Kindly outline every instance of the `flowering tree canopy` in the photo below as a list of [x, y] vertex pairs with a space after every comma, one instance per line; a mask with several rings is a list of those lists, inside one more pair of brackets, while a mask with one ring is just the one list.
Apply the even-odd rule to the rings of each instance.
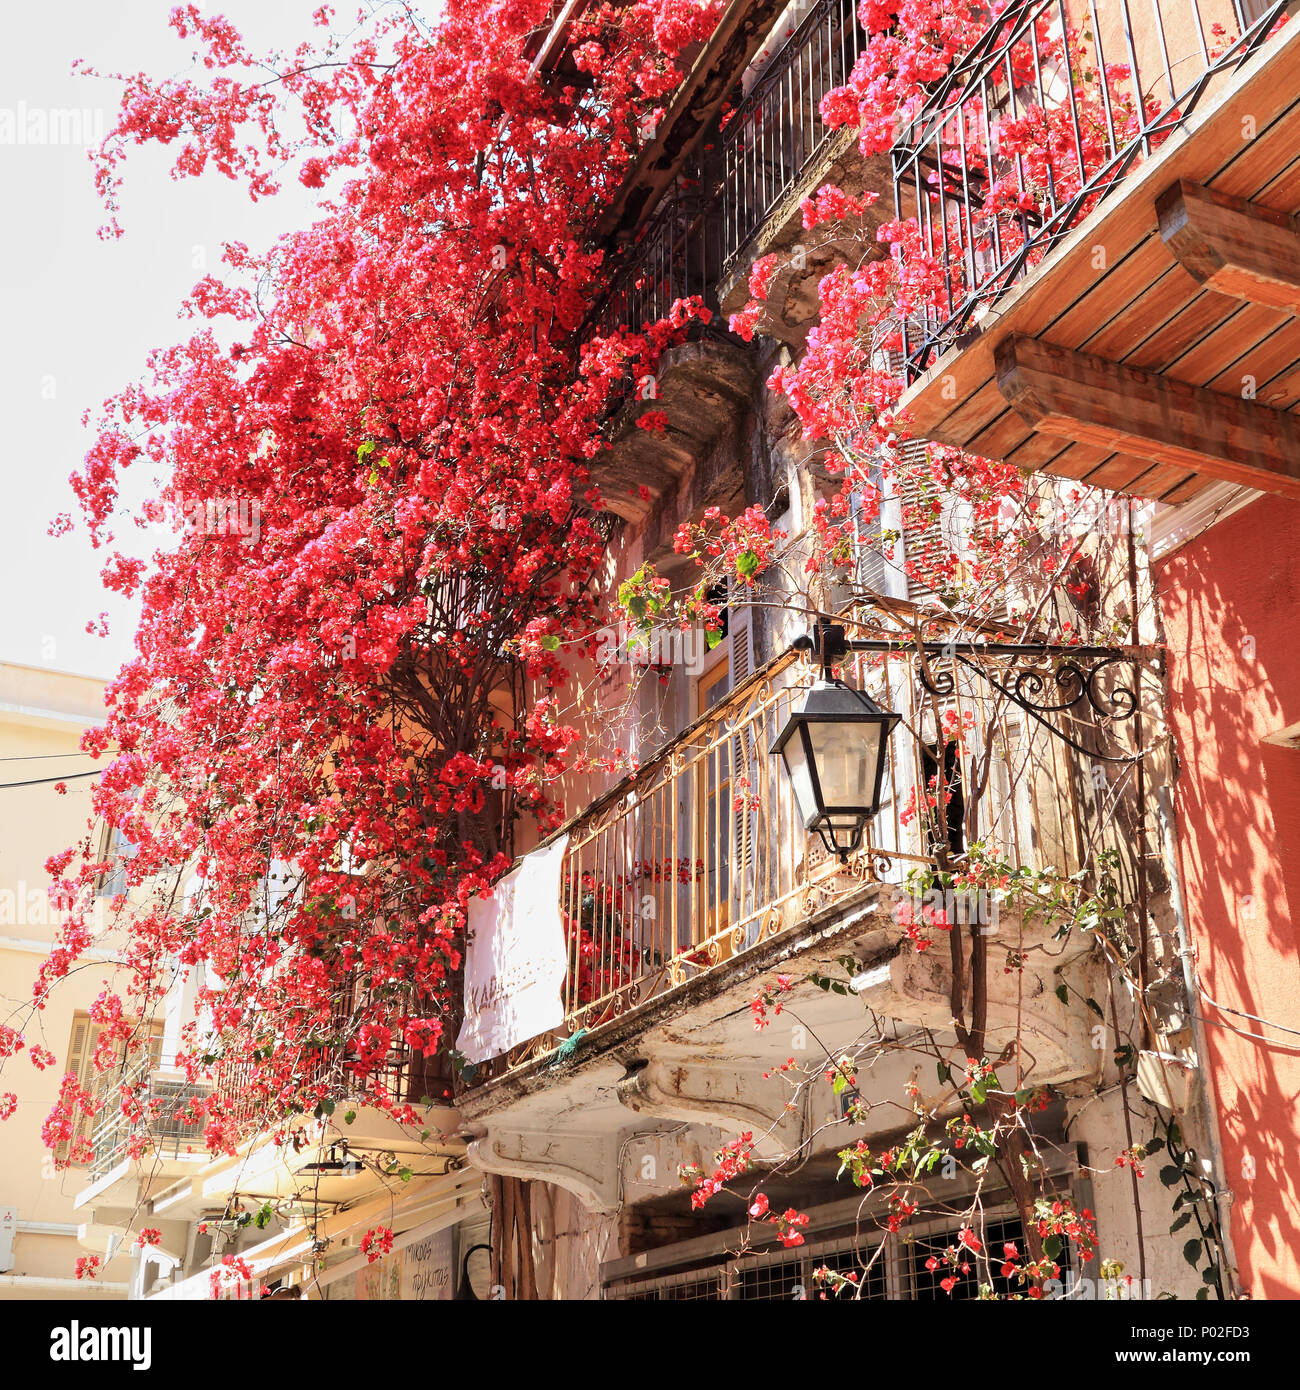
[[[376, 27], [346, 47], [326, 30], [323, 45], [260, 57], [226, 21], [187, 5], [171, 21], [200, 55], [199, 77], [163, 82], [128, 75], [118, 121], [99, 154], [98, 181], [112, 214], [123, 158], [135, 143], [177, 147], [175, 178], [215, 168], [265, 197], [287, 176], [335, 192], [311, 227], [284, 237], [268, 256], [227, 245], [223, 278], [204, 276], [185, 305], [197, 327], [187, 342], [152, 356], [150, 378], [108, 402], [75, 489], [95, 544], [110, 547], [104, 582], [143, 601], [136, 656], [109, 686], [107, 723], [86, 744], [111, 760], [95, 792], [95, 811], [138, 850], [125, 866], [133, 905], [118, 899], [129, 983], [96, 1004], [101, 1063], [144, 1049], [143, 1026], [180, 972], [201, 982], [182, 1064], [214, 1088], [203, 1104], [208, 1148], [228, 1152], [242, 1134], [357, 1093], [409, 1119], [430, 1088], [418, 1065], [399, 1094], [381, 1079], [395, 1053], [430, 1057], [449, 1041], [466, 903], [507, 865], [517, 817], [553, 824], [561, 813], [548, 790], [576, 735], [555, 718], [561, 644], [588, 640], [596, 601], [590, 582], [604, 549], [600, 499], [587, 474], [604, 415], [629, 370], [649, 370], [695, 307], [683, 304], [669, 322], [595, 341], [581, 330], [608, 268], [590, 229], [635, 156], [646, 117], [680, 80], [679, 59], [716, 24], [719, 5], [667, 0], [592, 6], [572, 28], [563, 69], [534, 73], [531, 56], [551, 17], [547, 0], [452, 0], [431, 29], [407, 5], [381, 10]], [[109, 870], [90, 838], [50, 860], [70, 921], [36, 985], [37, 1004], [92, 942], [91, 886]], [[111, 551], [122, 472], [152, 465], [160, 481], [141, 521], [174, 523], [178, 540], [146, 563]], [[52, 1146], [73, 1141], [92, 1099], [70, 1076], [46, 1132]]]

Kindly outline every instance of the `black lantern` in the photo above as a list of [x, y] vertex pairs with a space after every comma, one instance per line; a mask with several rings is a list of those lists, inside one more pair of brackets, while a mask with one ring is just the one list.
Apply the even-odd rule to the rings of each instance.
[[774, 744], [773, 753], [781, 754], [806, 831], [816, 830], [827, 850], [843, 860], [861, 844], [866, 824], [878, 811], [886, 760], [886, 741], [901, 716], [881, 709], [868, 696], [834, 679], [823, 677], [810, 689], [801, 709], [793, 713]]

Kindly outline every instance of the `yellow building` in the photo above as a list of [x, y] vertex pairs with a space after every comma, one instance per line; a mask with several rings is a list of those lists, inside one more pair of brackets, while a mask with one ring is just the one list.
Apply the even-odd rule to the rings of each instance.
[[85, 1221], [73, 1207], [85, 1175], [77, 1168], [57, 1171], [40, 1136], [66, 1070], [88, 1071], [92, 1047], [88, 1010], [113, 968], [112, 951], [101, 949], [55, 991], [46, 1008], [28, 1025], [33, 980], [58, 929], [58, 913], [47, 897], [46, 859], [86, 834], [96, 764], [78, 748], [83, 731], [102, 720], [104, 683], [99, 679], [0, 662], [0, 1018], [25, 1031], [28, 1043], [48, 1049], [56, 1058], [54, 1065], [38, 1071], [25, 1050], [5, 1062], [0, 1091], [17, 1095], [17, 1110], [0, 1125], [0, 1298], [125, 1298], [131, 1262], [125, 1250], [115, 1251], [94, 1280], [75, 1278], [76, 1259], [90, 1251], [80, 1243]]

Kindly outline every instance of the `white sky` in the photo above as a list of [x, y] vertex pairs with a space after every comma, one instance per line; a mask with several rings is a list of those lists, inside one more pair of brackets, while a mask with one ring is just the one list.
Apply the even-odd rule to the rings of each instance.
[[[4, 212], [0, 225], [0, 401], [6, 504], [0, 512], [0, 660], [103, 676], [112, 675], [132, 650], [133, 609], [104, 592], [97, 577], [101, 561], [81, 532], [55, 540], [46, 534], [53, 515], [76, 508], [66, 478], [80, 463], [89, 438], [80, 426], [80, 414], [143, 373], [146, 352], [188, 336], [176, 308], [206, 268], [217, 272], [221, 242], [240, 239], [256, 250], [312, 216], [311, 196], [292, 179], [276, 199], [253, 205], [240, 186], [217, 175], [173, 184], [167, 150], [137, 149], [127, 164], [121, 216], [126, 236], [115, 242], [96, 238], [103, 218], [83, 146], [0, 142], [0, 175]], [[165, 22], [175, 0], [62, 0], [58, 3], [7, 5], [0, 56], [0, 141], [4, 140], [4, 113], [90, 109], [109, 127], [119, 94], [117, 85], [69, 74], [78, 56], [99, 69], [169, 75], [189, 67], [188, 52]], [[258, 52], [320, 34], [308, 21], [319, 0], [222, 0], [221, 8]], [[87, 635], [84, 625], [106, 608], [111, 615], [108, 639]]]

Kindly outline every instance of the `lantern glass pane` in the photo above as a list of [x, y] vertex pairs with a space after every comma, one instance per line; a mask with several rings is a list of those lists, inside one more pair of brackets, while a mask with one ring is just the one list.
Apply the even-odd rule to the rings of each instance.
[[807, 760], [804, 741], [800, 731], [796, 731], [786, 742], [780, 752], [786, 767], [799, 815], [805, 827], [810, 825], [817, 815], [819, 810], [813, 786], [811, 770]]
[[864, 808], [872, 805], [875, 792], [877, 767], [883, 751], [881, 745], [883, 728], [880, 722], [813, 722], [808, 728], [822, 793], [823, 808], [829, 813], [838, 808]]

